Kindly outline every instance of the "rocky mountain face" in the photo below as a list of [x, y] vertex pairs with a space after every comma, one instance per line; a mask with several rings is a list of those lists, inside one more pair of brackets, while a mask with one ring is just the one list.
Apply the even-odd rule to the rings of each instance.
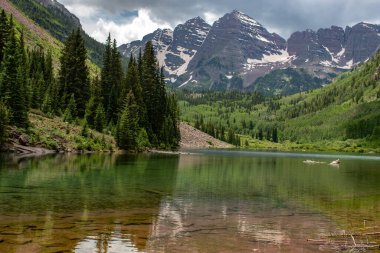
[[55, 14], [66, 16], [74, 25], [76, 27], [82, 27], [80, 21], [78, 17], [77, 17], [69, 11], [68, 11], [64, 5], [60, 3], [56, 0], [36, 0], [46, 7], [48, 7], [51, 11], [56, 12]]
[[[317, 77], [328, 82], [335, 75], [341, 72], [352, 68], [368, 59], [380, 48], [380, 26], [366, 23], [360, 23], [352, 27], [343, 28], [335, 26], [317, 31], [309, 30], [293, 33], [287, 41], [277, 34], [268, 32], [266, 28], [247, 15], [236, 10], [223, 16], [211, 26], [199, 17], [189, 20], [184, 24], [178, 25], [172, 32], [170, 29], [160, 30], [146, 36], [140, 41], [134, 41], [119, 48], [124, 55], [137, 55], [148, 40], [152, 40], [155, 47], [160, 65], [165, 68], [169, 83], [175, 87], [198, 88], [220, 90], [230, 89], [253, 90], [255, 80], [270, 73], [275, 70], [290, 68], [303, 68], [312, 77]], [[293, 86], [297, 86], [297, 83], [289, 83]]]
[[298, 57], [293, 63], [298, 66], [307, 67], [311, 65], [319, 64], [323, 66], [341, 69], [349, 69], [358, 64], [365, 61], [369, 58], [379, 49], [380, 43], [380, 26], [364, 23], [360, 23], [352, 27], [347, 27], [344, 29], [336, 26], [326, 29], [320, 29], [316, 32], [311, 30], [307, 30], [303, 32], [294, 32], [287, 41], [289, 54]]
[[199, 17], [188, 20], [185, 24], [178, 25], [173, 31], [169, 29], [159, 29], [150, 34], [146, 35], [141, 41], [136, 41], [120, 46], [119, 49], [122, 53], [124, 55], [128, 57], [129, 55], [138, 56], [140, 50], [143, 50], [146, 43], [151, 40], [155, 49], [160, 66], [164, 66], [168, 76], [170, 77], [172, 83], [176, 82], [177, 78], [187, 73], [188, 65], [201, 47], [211, 28], [211, 26], [205, 22], [202, 18]]
[[[192, 73], [189, 74], [189, 80], [195, 83], [205, 83], [209, 82], [208, 86], [212, 89], [220, 89], [217, 84], [225, 78], [230, 79], [236, 74], [246, 75], [250, 72], [255, 69], [255, 66], [260, 64], [262, 59], [266, 59], [269, 55], [281, 57], [286, 57], [286, 41], [277, 34], [270, 33], [259, 23], [241, 12], [235, 11], [227, 14], [214, 23], [202, 46], [189, 65], [189, 69]], [[227, 84], [227, 90], [231, 85]]]

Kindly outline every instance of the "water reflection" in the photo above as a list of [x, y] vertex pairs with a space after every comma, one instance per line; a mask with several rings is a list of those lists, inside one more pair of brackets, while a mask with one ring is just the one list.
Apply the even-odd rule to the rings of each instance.
[[[325, 164], [309, 165], [303, 163], [304, 156], [278, 156], [262, 153], [251, 156], [232, 153], [227, 156], [212, 153], [189, 155], [138, 155], [134, 156], [100, 155], [60, 155], [37, 158], [0, 157], [0, 252], [162, 252], [314, 252], [321, 249], [306, 242], [306, 238], [317, 238], [322, 235], [360, 227], [366, 219], [366, 226], [380, 226], [380, 193], [378, 160], [351, 159], [349, 163], [343, 163], [338, 170]], [[329, 161], [331, 157], [319, 157], [323, 161]], [[332, 249], [323, 249], [324, 253]]]
[[138, 248], [134, 245], [130, 238], [131, 235], [122, 234], [120, 230], [120, 226], [116, 226], [114, 231], [109, 234], [103, 234], [96, 236], [90, 236], [85, 239], [77, 244], [74, 250], [75, 253], [86, 253], [90, 252], [103, 253], [121, 253], [119, 252], [128, 253], [133, 253], [140, 252]]

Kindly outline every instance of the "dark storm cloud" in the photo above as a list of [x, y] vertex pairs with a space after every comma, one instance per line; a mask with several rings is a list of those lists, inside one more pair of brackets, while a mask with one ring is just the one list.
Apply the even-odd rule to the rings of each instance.
[[217, 1], [211, 0], [206, 1], [196, 0], [118, 0], [60, 0], [65, 4], [82, 4], [101, 8], [112, 14], [118, 15], [124, 11], [132, 11], [142, 9], [146, 9], [150, 11], [151, 17], [154, 21], [166, 22], [170, 24], [174, 27], [190, 18], [197, 16], [203, 16], [207, 12], [211, 12], [220, 16], [235, 9], [239, 10], [254, 18], [268, 28], [268, 30], [277, 32], [286, 37], [292, 32], [308, 28], [315, 29], [337, 25], [341, 26], [350, 25], [363, 21], [379, 23], [380, 17], [380, 0], [336, 0], [221, 0]]

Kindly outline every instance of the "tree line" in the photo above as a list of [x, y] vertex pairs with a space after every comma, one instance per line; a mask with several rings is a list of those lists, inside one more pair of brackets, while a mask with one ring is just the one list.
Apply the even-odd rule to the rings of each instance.
[[25, 45], [22, 32], [17, 31], [12, 17], [8, 17], [3, 10], [0, 15], [0, 144], [5, 143], [7, 124], [21, 128], [28, 128], [30, 124], [28, 120], [28, 112], [31, 108], [43, 111], [47, 115], [63, 117], [65, 121], [69, 123], [82, 124], [83, 129], [91, 128], [101, 132], [113, 134], [120, 148], [130, 150], [139, 150], [149, 147], [164, 148], [168, 149], [177, 147], [180, 137], [178, 125], [179, 119], [179, 113], [175, 96], [166, 91], [163, 69], [159, 67], [154, 52], [152, 43], [148, 42], [143, 52], [140, 51], [139, 57], [135, 58], [131, 56], [126, 71], [123, 66], [121, 56], [117, 49], [116, 39], [112, 41], [109, 35], [104, 48], [103, 64], [100, 74], [90, 77], [87, 61], [88, 56], [81, 30], [74, 30], [67, 39], [61, 53], [59, 70], [54, 70], [51, 54], [40, 48], [28, 50]]

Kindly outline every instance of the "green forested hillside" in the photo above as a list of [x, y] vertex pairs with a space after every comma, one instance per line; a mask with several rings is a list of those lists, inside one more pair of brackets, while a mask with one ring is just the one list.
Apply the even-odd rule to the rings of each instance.
[[[166, 92], [163, 71], [158, 66], [152, 43], [148, 42], [144, 51], [138, 59], [131, 58], [126, 73], [123, 68], [121, 56], [117, 49], [117, 43], [109, 37], [105, 46], [101, 73], [90, 75], [87, 51], [82, 33], [79, 28], [72, 32], [66, 40], [63, 46], [50, 37], [44, 30], [32, 23], [10, 5], [1, 2], [0, 6], [9, 11], [0, 10], [0, 150], [6, 143], [10, 150], [18, 145], [32, 145], [59, 150], [62, 145], [70, 150], [103, 150], [113, 147], [113, 138], [109, 135], [113, 134], [120, 149], [133, 150], [142, 150], [149, 147], [164, 148], [175, 148], [179, 141], [178, 115], [177, 102], [174, 96]], [[34, 39], [41, 36], [45, 39], [40, 46]], [[29, 43], [25, 43], [25, 33], [30, 34]], [[9, 13], [13, 13], [19, 22], [15, 23], [15, 19]]]
[[[63, 42], [66, 40], [72, 31], [80, 27], [80, 23], [78, 19], [74, 16], [63, 9], [64, 7], [56, 3], [49, 5], [45, 5], [41, 4], [38, 0], [8, 0], [11, 2], [25, 14], [31, 19], [43, 28], [60, 41]], [[104, 45], [98, 42], [92, 38], [88, 35], [81, 29], [81, 34], [84, 39], [86, 47], [91, 60], [100, 67], [102, 61], [102, 57], [104, 50]]]
[[308, 92], [285, 97], [274, 97], [266, 98], [264, 102], [260, 103], [262, 98], [256, 94], [241, 94], [231, 99], [211, 99], [215, 94], [207, 94], [181, 93], [181, 104], [182, 119], [191, 122], [213, 134], [217, 133], [219, 138], [228, 138], [225, 130], [221, 136], [219, 129], [231, 129], [242, 137], [241, 145], [251, 147], [291, 148], [351, 151], [380, 150], [380, 53], [378, 53], [366, 63], [354, 70], [343, 74], [336, 78], [333, 83], [325, 87]]
[[308, 73], [305, 69], [288, 68], [286, 69], [281, 69], [275, 70], [264, 76], [258, 78], [249, 88], [252, 91], [258, 92], [262, 94], [267, 96], [278, 95], [289, 95], [314, 89], [322, 87], [322, 85], [328, 83], [328, 79], [322, 79], [314, 76]]

